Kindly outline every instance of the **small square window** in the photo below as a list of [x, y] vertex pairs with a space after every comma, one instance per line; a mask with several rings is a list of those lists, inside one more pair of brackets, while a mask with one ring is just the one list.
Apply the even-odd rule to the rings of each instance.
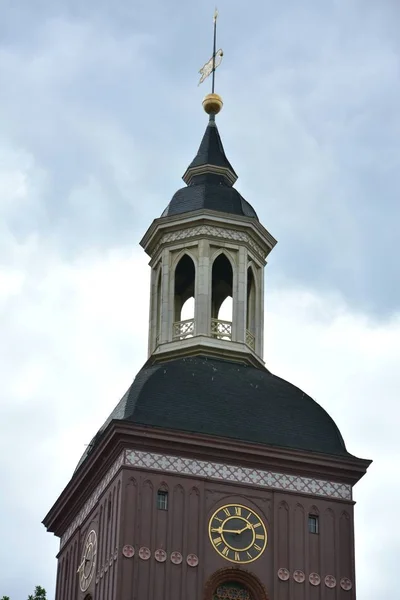
[[159, 490], [157, 496], [157, 508], [160, 510], [167, 510], [168, 508], [168, 493], [167, 491]]
[[314, 534], [318, 534], [319, 532], [319, 517], [315, 515], [309, 515], [308, 521], [309, 527], [309, 532]]

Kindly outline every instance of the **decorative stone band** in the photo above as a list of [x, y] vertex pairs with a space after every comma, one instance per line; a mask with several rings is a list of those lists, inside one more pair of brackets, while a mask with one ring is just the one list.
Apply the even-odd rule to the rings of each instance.
[[228, 229], [211, 225], [200, 225], [176, 231], [167, 233], [163, 236], [163, 242], [165, 243], [178, 241], [200, 236], [212, 236], [217, 238], [221, 238], [225, 240], [240, 241], [248, 244], [258, 256], [265, 259], [266, 254], [260, 246], [245, 232]]
[[132, 466], [152, 470], [156, 470], [183, 475], [187, 475], [223, 481], [253, 485], [260, 487], [291, 491], [301, 493], [348, 500], [352, 500], [352, 490], [350, 484], [343, 484], [317, 479], [279, 473], [225, 464], [154, 453], [135, 450], [125, 450], [124, 465]]
[[85, 504], [61, 538], [60, 543], [60, 548], [62, 548], [78, 527], [82, 524], [97, 502], [100, 496], [114, 477], [120, 468], [124, 463], [125, 453], [123, 451], [110, 468], [91, 496]]
[[127, 449], [122, 452], [61, 538], [60, 547], [62, 548], [75, 531], [84, 521], [94, 507], [100, 496], [122, 465], [126, 466], [161, 471], [174, 474], [201, 477], [222, 481], [252, 485], [258, 487], [290, 491], [299, 493], [346, 500], [352, 500], [352, 485], [317, 479], [237, 466], [226, 464], [155, 453]]

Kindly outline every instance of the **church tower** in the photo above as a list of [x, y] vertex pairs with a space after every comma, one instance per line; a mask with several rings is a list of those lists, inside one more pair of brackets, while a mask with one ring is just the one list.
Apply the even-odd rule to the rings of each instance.
[[[215, 120], [223, 101], [213, 92], [202, 102], [209, 119], [198, 152], [182, 177], [186, 185], [177, 191], [160, 217], [153, 221], [140, 243], [150, 258], [151, 278], [148, 348], [147, 361], [84, 453], [69, 483], [43, 521], [47, 529], [60, 538], [55, 600], [355, 600], [353, 489], [371, 462], [351, 456], [335, 423], [320, 405], [298, 388], [268, 371], [263, 362], [264, 267], [276, 241], [260, 222], [255, 211], [234, 187], [237, 176], [226, 156]], [[214, 77], [217, 55], [214, 44], [212, 71]]]

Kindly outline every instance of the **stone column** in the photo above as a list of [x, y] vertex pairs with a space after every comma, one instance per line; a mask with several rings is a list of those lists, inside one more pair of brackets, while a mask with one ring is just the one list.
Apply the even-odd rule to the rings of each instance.
[[195, 329], [196, 335], [201, 335], [210, 336], [211, 308], [211, 297], [210, 256], [210, 247], [208, 239], [201, 239], [198, 245], [198, 261], [196, 273], [195, 290]]
[[150, 294], [149, 321], [148, 344], [148, 356], [150, 356], [155, 349], [156, 331], [157, 324], [156, 313], [156, 309], [157, 301], [156, 297], [157, 291], [157, 277], [156, 279], [157, 269], [152, 267], [151, 273]]
[[160, 321], [161, 326], [160, 331], [160, 343], [162, 344], [172, 340], [172, 332], [171, 311], [173, 311], [173, 288], [172, 291], [172, 302], [171, 299], [171, 285], [170, 281], [171, 277], [171, 255], [168, 249], [164, 249], [162, 253], [162, 281], [161, 285], [162, 291], [161, 312]]
[[233, 317], [234, 321], [233, 326], [233, 340], [239, 342], [245, 342], [246, 326], [247, 294], [247, 250], [242, 246], [240, 246], [237, 257], [236, 274], [236, 300], [234, 296], [233, 311]]
[[256, 313], [256, 340], [255, 349], [257, 354], [263, 359], [264, 347], [264, 268], [257, 268], [257, 282]]

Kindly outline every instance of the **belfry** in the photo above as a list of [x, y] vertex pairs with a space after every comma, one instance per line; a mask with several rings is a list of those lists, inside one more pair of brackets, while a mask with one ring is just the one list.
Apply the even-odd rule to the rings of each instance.
[[222, 59], [222, 50], [216, 50], [216, 19], [215, 15], [213, 57], [202, 69], [202, 79], [212, 73], [213, 87], [202, 103], [209, 120], [197, 153], [183, 175], [184, 186], [175, 193], [160, 217], [153, 221], [140, 243], [150, 258], [151, 280], [147, 360], [126, 392], [92, 440], [67, 485], [43, 521], [47, 529], [60, 538], [55, 600], [309, 600], [355, 600], [354, 517], [353, 487], [365, 473], [371, 461], [358, 458], [348, 452], [338, 427], [324, 409], [300, 389], [269, 372], [263, 361], [264, 268], [276, 241], [259, 221], [255, 210], [234, 187], [237, 176], [226, 156], [216, 122], [223, 101], [214, 91], [216, 60]]

